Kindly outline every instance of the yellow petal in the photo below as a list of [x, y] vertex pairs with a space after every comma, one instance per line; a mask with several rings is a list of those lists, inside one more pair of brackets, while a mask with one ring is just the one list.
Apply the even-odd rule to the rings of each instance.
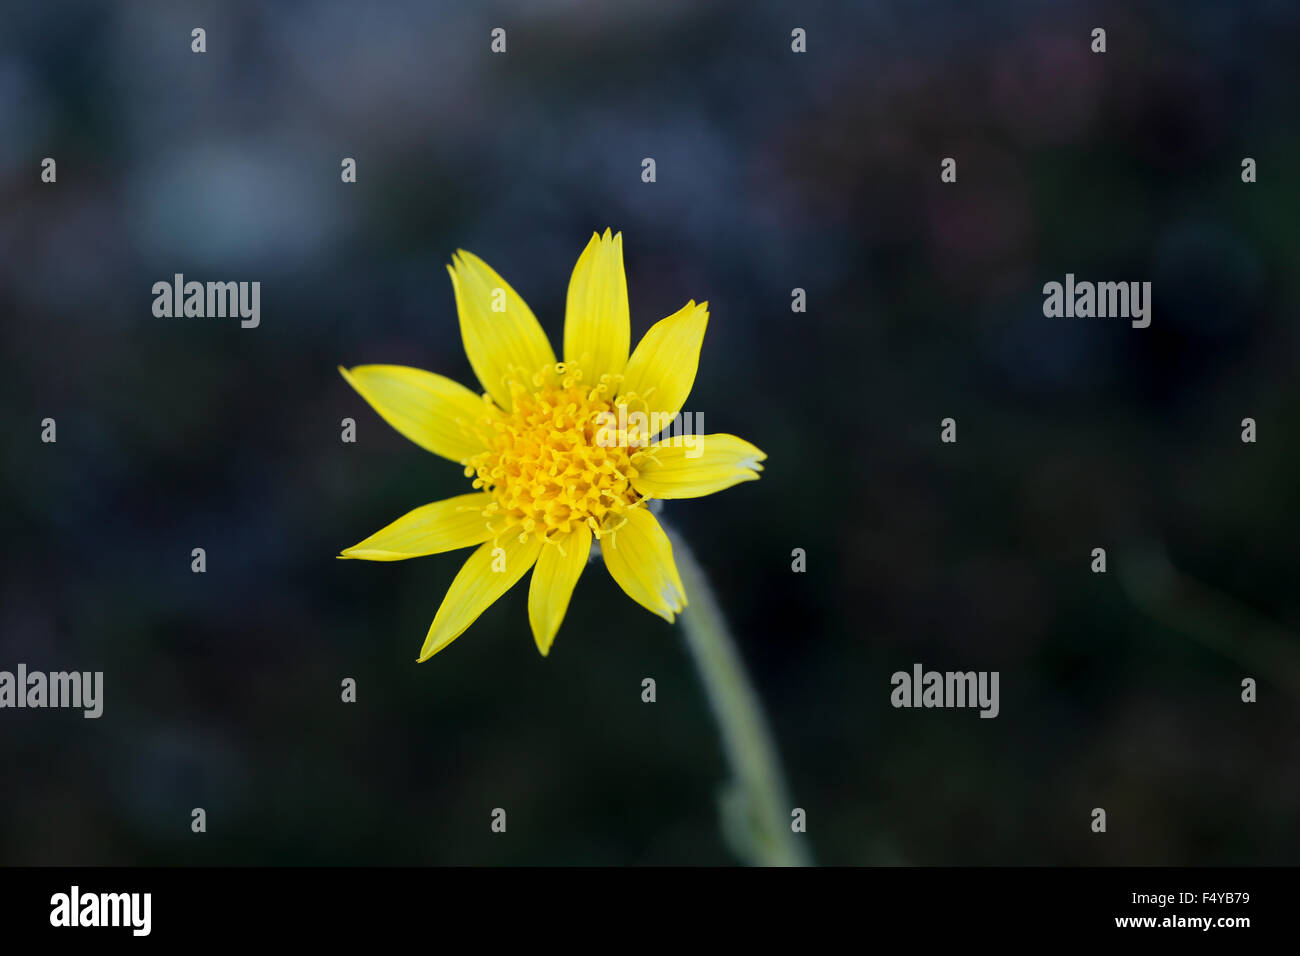
[[515, 379], [531, 387], [531, 376], [555, 360], [554, 352], [537, 320], [527, 305], [504, 280], [482, 260], [461, 249], [448, 267], [456, 300], [463, 343], [473, 370], [485, 389], [502, 409], [510, 410], [512, 406], [508, 382]]
[[[691, 390], [698, 366], [700, 351], [708, 317], [707, 303], [696, 304], [692, 301], [676, 313], [656, 323], [646, 334], [628, 360], [620, 391], [619, 401], [627, 400], [633, 410], [643, 410], [663, 416], [656, 427], [652, 426], [652, 435], [662, 429], [682, 408]], [[646, 404], [636, 401], [637, 396]]]
[[535, 564], [542, 544], [535, 535], [529, 535], [522, 545], [514, 535], [494, 541], [486, 541], [468, 559], [453, 581], [438, 611], [427, 635], [418, 659], [423, 662], [444, 648], [464, 632], [482, 612], [510, 589]]
[[648, 497], [668, 499], [698, 497], [711, 494], [741, 482], [758, 479], [766, 455], [753, 445], [731, 434], [678, 436], [649, 446], [644, 453], [635, 458], [637, 473], [632, 485], [638, 492]]
[[627, 522], [611, 536], [601, 536], [601, 549], [604, 562], [617, 584], [636, 602], [671, 623], [687, 603], [681, 581], [674, 563], [670, 541], [655, 517], [642, 507], [626, 512]]
[[615, 375], [623, 371], [628, 359], [630, 340], [629, 306], [623, 259], [621, 233], [612, 235], [608, 228], [602, 236], [594, 234], [575, 266], [568, 289], [564, 335], [565, 364], [575, 364], [582, 369], [582, 381], [589, 386], [597, 385], [602, 374]]
[[547, 655], [566, 612], [575, 586], [588, 560], [591, 544], [591, 531], [586, 525], [580, 524], [570, 534], [552, 537], [553, 544], [544, 545], [531, 578], [529, 596], [529, 618], [536, 644], [543, 656]]
[[416, 508], [356, 545], [343, 551], [342, 557], [378, 561], [393, 561], [454, 550], [479, 544], [492, 535], [483, 512], [494, 499], [492, 495], [479, 492], [453, 497]]
[[477, 432], [490, 409], [481, 397], [453, 380], [420, 369], [393, 365], [364, 365], [348, 370], [340, 366], [339, 371], [352, 387], [396, 430], [419, 446], [440, 456], [459, 462], [483, 451], [488, 446]]

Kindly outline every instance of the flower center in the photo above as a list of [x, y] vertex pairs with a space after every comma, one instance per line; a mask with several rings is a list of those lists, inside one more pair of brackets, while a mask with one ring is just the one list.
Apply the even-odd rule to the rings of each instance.
[[586, 524], [597, 537], [614, 532], [625, 522], [628, 510], [644, 506], [644, 499], [631, 486], [638, 473], [632, 461], [649, 439], [642, 431], [620, 432], [619, 408], [613, 402], [617, 381], [607, 374], [593, 387], [581, 383], [581, 370], [561, 362], [546, 367], [528, 382], [510, 381], [513, 411], [496, 410], [481, 422], [489, 449], [466, 461], [465, 475], [474, 478], [473, 486], [495, 496], [484, 514], [495, 537], [517, 532], [521, 541], [530, 533], [545, 539], [570, 532], [579, 524]]

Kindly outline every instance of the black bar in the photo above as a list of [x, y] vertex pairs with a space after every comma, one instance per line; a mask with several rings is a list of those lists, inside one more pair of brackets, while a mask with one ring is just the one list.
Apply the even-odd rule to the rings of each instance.
[[[244, 942], [283, 936], [303, 945], [375, 940], [390, 932], [459, 933], [469, 926], [495, 934], [508, 927], [549, 933], [567, 923], [577, 932], [616, 928], [659, 935], [678, 925], [684, 933], [704, 920], [713, 932], [745, 934], [779, 925], [820, 935], [843, 928], [861, 938], [978, 939], [997, 941], [1105, 938], [1139, 942], [1209, 939], [1225, 944], [1292, 933], [1295, 874], [1292, 869], [1154, 868], [870, 868], [791, 870], [646, 868], [616, 870], [557, 868], [12, 868], [0, 871], [0, 919], [7, 941], [76, 937], [82, 943], [132, 937], [144, 925], [143, 911], [120, 909], [119, 926], [52, 926], [61, 893], [71, 905], [71, 887], [77, 886], [82, 914], [99, 913], [103, 894], [149, 894], [149, 938], [172, 942]], [[108, 919], [122, 898], [109, 900]]]

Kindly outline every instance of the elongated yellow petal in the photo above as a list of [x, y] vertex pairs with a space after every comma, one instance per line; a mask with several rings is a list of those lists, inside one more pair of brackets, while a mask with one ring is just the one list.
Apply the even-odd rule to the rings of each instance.
[[671, 543], [656, 518], [643, 507], [627, 512], [627, 522], [611, 536], [601, 537], [601, 550], [605, 565], [616, 582], [634, 601], [671, 623], [687, 603], [682, 584], [673, 559]]
[[608, 228], [602, 236], [594, 234], [575, 266], [568, 289], [564, 335], [565, 365], [576, 364], [582, 371], [582, 382], [588, 386], [596, 385], [603, 374], [616, 375], [624, 370], [628, 359], [630, 340], [629, 306], [623, 259], [621, 232], [613, 236]]
[[697, 304], [692, 300], [678, 312], [660, 321], [650, 328], [628, 360], [618, 401], [626, 401], [633, 410], [645, 410], [663, 417], [656, 427], [651, 426], [653, 435], [681, 410], [691, 390], [698, 367], [700, 351], [708, 317], [707, 303]]
[[339, 371], [358, 393], [398, 432], [419, 446], [442, 457], [459, 462], [482, 452], [487, 446], [482, 421], [491, 410], [481, 397], [453, 380], [416, 368], [392, 365], [364, 365], [348, 370], [340, 366]]
[[529, 618], [536, 644], [542, 655], [547, 655], [566, 612], [574, 589], [589, 557], [592, 535], [587, 525], [577, 525], [574, 531], [566, 535], [553, 536], [552, 543], [544, 545], [531, 578], [529, 596]]
[[460, 249], [449, 268], [456, 300], [463, 343], [472, 368], [484, 388], [503, 410], [511, 410], [512, 404], [508, 382], [514, 379], [531, 387], [531, 377], [545, 366], [555, 362], [554, 352], [537, 320], [527, 305], [504, 280], [482, 260], [470, 253]]
[[427, 635], [418, 659], [423, 662], [444, 648], [464, 632], [482, 612], [510, 589], [535, 563], [542, 545], [536, 535], [529, 535], [523, 544], [514, 535], [499, 541], [485, 541], [467, 560], [453, 581], [438, 611]]
[[356, 545], [343, 551], [342, 557], [376, 561], [395, 561], [468, 547], [482, 543], [491, 535], [484, 511], [494, 499], [487, 493], [478, 492], [458, 496], [424, 505], [411, 511]]
[[633, 483], [636, 490], [644, 496], [667, 499], [700, 497], [711, 494], [741, 482], [758, 479], [766, 455], [754, 445], [730, 434], [676, 436], [666, 441], [653, 444], [635, 459], [638, 474]]

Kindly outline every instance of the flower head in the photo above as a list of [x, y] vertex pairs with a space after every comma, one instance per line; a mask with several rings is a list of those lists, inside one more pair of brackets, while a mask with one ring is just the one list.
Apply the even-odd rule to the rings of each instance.
[[568, 291], [562, 361], [558, 361], [535, 316], [513, 289], [479, 258], [460, 250], [449, 267], [466, 354], [486, 394], [478, 395], [448, 378], [406, 366], [368, 365], [339, 371], [383, 419], [419, 446], [462, 465], [475, 491], [418, 507], [341, 554], [346, 558], [391, 561], [477, 546], [451, 584], [418, 656], [422, 662], [448, 645], [531, 569], [528, 614], [538, 650], [547, 655], [596, 540], [612, 577], [633, 600], [671, 623], [687, 603], [667, 535], [646, 505], [652, 499], [700, 497], [758, 477], [765, 454], [733, 435], [668, 435], [693, 385], [708, 316], [707, 303], [690, 303], [652, 327], [629, 357], [630, 323], [621, 234], [594, 235], [574, 268]]

